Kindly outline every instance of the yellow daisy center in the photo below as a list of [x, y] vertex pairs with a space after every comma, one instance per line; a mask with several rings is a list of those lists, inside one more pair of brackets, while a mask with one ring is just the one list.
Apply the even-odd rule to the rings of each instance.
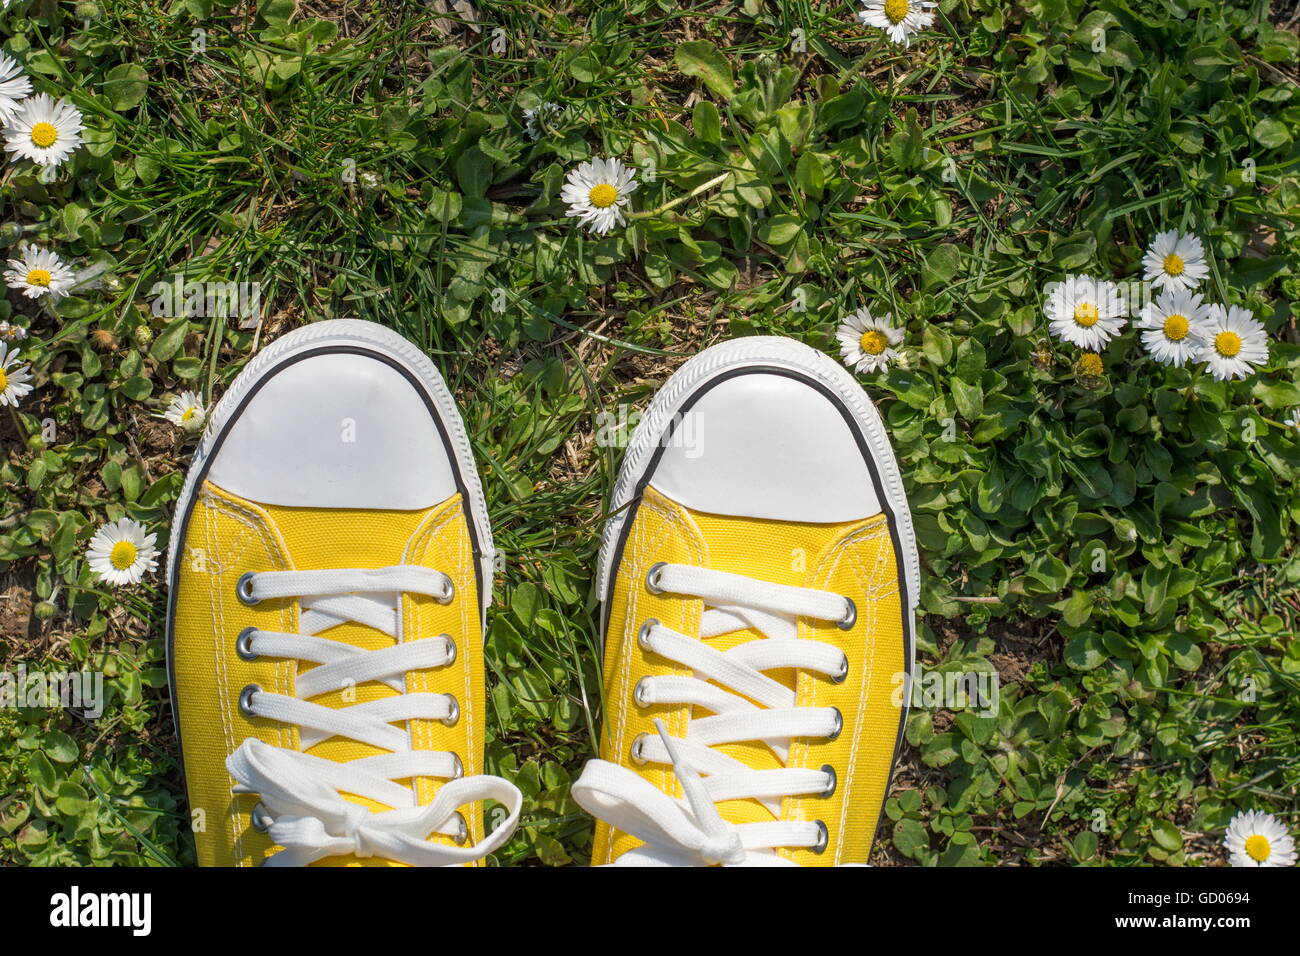
[[0, 394], [7, 390], [8, 386], [8, 379], [7, 375], [3, 369], [0, 369]]
[[860, 336], [860, 345], [863, 351], [871, 355], [879, 355], [884, 352], [888, 344], [888, 340], [884, 333], [878, 330], [869, 330]]
[[1095, 353], [1086, 353], [1081, 356], [1079, 363], [1080, 370], [1084, 375], [1094, 377], [1102, 375], [1104, 371], [1104, 367], [1101, 357]]
[[1074, 309], [1073, 317], [1077, 324], [1084, 327], [1090, 327], [1094, 325], [1098, 322], [1100, 317], [1098, 308], [1094, 304], [1087, 302], [1081, 302]]
[[181, 420], [187, 422], [191, 420], [195, 416], [197, 409], [193, 407], [187, 407], [181, 415]]
[[47, 269], [35, 268], [29, 271], [27, 275], [26, 280], [29, 285], [48, 288], [51, 283], [51, 274]]
[[599, 208], [607, 208], [613, 205], [617, 201], [618, 195], [616, 188], [608, 184], [602, 183], [597, 185], [590, 190], [589, 197], [590, 202], [595, 206]]
[[1171, 253], [1164, 258], [1163, 263], [1163, 268], [1166, 273], [1173, 276], [1181, 275], [1185, 269], [1185, 263], [1183, 259], [1176, 254]]
[[1230, 331], [1222, 331], [1217, 334], [1214, 340], [1214, 345], [1217, 352], [1224, 357], [1234, 357], [1241, 351], [1242, 341], [1239, 335]]
[[46, 122], [40, 122], [33, 125], [30, 133], [33, 144], [41, 148], [47, 148], [53, 145], [58, 139], [58, 130], [54, 125]]
[[126, 570], [134, 564], [138, 553], [136, 547], [131, 541], [123, 540], [115, 544], [110, 554], [110, 562], [116, 570]]
[[1255, 834], [1246, 839], [1244, 847], [1247, 855], [1257, 862], [1265, 862], [1271, 854], [1271, 847], [1267, 838], [1259, 834]]
[[910, 5], [909, 0], [885, 0], [884, 7], [884, 12], [888, 20], [893, 24], [899, 24], [905, 19], [910, 10]]
[[1166, 318], [1163, 329], [1165, 337], [1172, 341], [1181, 341], [1189, 334], [1189, 323], [1186, 317], [1180, 314], [1172, 314]]

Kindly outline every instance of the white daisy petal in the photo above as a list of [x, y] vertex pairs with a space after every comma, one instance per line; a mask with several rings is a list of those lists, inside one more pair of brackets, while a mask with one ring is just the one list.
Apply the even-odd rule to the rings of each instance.
[[81, 112], [64, 99], [56, 101], [47, 94], [39, 94], [22, 101], [12, 115], [5, 118], [4, 134], [4, 148], [18, 159], [28, 159], [39, 165], [57, 167], [67, 160], [82, 144], [83, 119]]
[[1202, 329], [1202, 343], [1196, 355], [1196, 360], [1206, 362], [1210, 372], [1216, 380], [1224, 381], [1247, 378], [1268, 360], [1268, 339], [1262, 323], [1258, 322], [1248, 310], [1240, 306], [1209, 305]]
[[859, 19], [866, 25], [877, 28], [885, 32], [893, 42], [908, 47], [913, 35], [933, 25], [934, 19], [933, 10], [938, 4], [927, 0], [863, 0], [864, 9], [858, 12]]
[[68, 295], [76, 280], [76, 273], [56, 253], [28, 244], [21, 250], [22, 258], [8, 260], [8, 269], [4, 272], [5, 281], [10, 288], [18, 289], [29, 298], [38, 298], [48, 294], [53, 300]]
[[551, 123], [560, 117], [562, 110], [558, 104], [547, 101], [535, 108], [527, 108], [522, 112], [525, 123], [525, 133], [530, 140], [536, 141]]
[[1208, 276], [1209, 270], [1201, 240], [1196, 235], [1170, 230], [1156, 235], [1145, 252], [1143, 260], [1144, 278], [1157, 289], [1194, 289]]
[[200, 395], [193, 391], [186, 391], [171, 400], [163, 415], [166, 420], [188, 432], [193, 433], [201, 430], [206, 420], [206, 412]]
[[30, 95], [32, 88], [31, 80], [26, 76], [21, 67], [14, 59], [6, 54], [0, 54], [0, 122], [7, 123], [18, 112], [21, 102]]
[[1225, 833], [1224, 844], [1228, 851], [1230, 864], [1235, 867], [1278, 867], [1295, 865], [1297, 858], [1294, 841], [1287, 829], [1279, 820], [1270, 814], [1260, 811], [1243, 811], [1234, 817]]
[[19, 364], [20, 353], [16, 349], [11, 351], [7, 343], [0, 341], [0, 406], [18, 407], [21, 399], [31, 392], [34, 387], [31, 383], [30, 365]]
[[1120, 333], [1126, 322], [1124, 315], [1125, 307], [1118, 288], [1113, 282], [1076, 274], [1055, 285], [1044, 304], [1052, 335], [1087, 351], [1102, 352], [1109, 341]]
[[1141, 341], [1154, 359], [1162, 364], [1180, 367], [1194, 360], [1203, 344], [1203, 330], [1209, 314], [1209, 307], [1198, 294], [1186, 289], [1178, 288], [1162, 292], [1155, 300], [1144, 307], [1137, 325], [1141, 332]]
[[113, 585], [137, 584], [145, 573], [156, 569], [158, 558], [156, 534], [148, 533], [144, 525], [129, 518], [123, 518], [118, 521], [102, 526], [92, 538], [87, 550], [87, 560], [93, 574], [100, 580]]
[[577, 219], [598, 235], [604, 235], [614, 228], [625, 224], [622, 208], [628, 205], [629, 197], [637, 187], [633, 171], [616, 158], [599, 158], [583, 163], [570, 172], [561, 191], [561, 199], [569, 205], [566, 215]]
[[899, 359], [900, 354], [895, 347], [903, 343], [904, 329], [891, 326], [888, 314], [880, 319], [873, 317], [867, 307], [862, 307], [844, 317], [836, 333], [844, 363], [859, 373], [871, 373], [886, 370], [890, 364]]

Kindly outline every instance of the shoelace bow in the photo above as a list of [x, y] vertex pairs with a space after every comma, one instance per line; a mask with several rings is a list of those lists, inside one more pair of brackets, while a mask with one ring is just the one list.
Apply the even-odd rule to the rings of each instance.
[[[289, 751], [250, 737], [227, 760], [227, 769], [238, 782], [233, 792], [260, 794], [257, 822], [283, 850], [266, 859], [267, 866], [300, 866], [331, 856], [379, 857], [418, 866], [457, 865], [484, 857], [505, 843], [518, 821], [523, 796], [510, 782], [490, 775], [462, 776], [462, 763], [453, 753], [413, 750], [408, 732], [392, 724], [417, 719], [456, 723], [460, 705], [451, 694], [405, 693], [405, 676], [409, 671], [445, 666], [455, 660], [456, 644], [448, 635], [418, 639], [371, 651], [316, 635], [337, 625], [355, 621], [399, 640], [399, 602], [402, 593], [423, 594], [445, 603], [453, 597], [450, 577], [421, 566], [401, 565], [384, 568], [249, 573], [239, 580], [240, 598], [251, 605], [267, 599], [296, 598], [302, 603], [298, 634], [247, 629], [238, 638], [237, 650], [244, 658], [273, 657], [313, 662], [318, 666], [296, 676], [294, 696], [266, 692], [252, 684], [241, 692], [239, 706], [248, 714], [298, 726], [301, 751]], [[505, 805], [509, 815], [491, 834], [472, 846], [452, 846], [427, 841], [435, 833], [465, 840], [465, 824], [457, 808], [489, 797]], [[368, 681], [382, 681], [399, 695], [335, 709], [311, 702], [312, 697]], [[389, 752], [341, 763], [301, 752], [333, 736], [355, 740]], [[420, 776], [446, 779], [430, 804], [418, 807], [413, 788], [395, 781]], [[344, 791], [393, 808], [377, 812], [343, 798]]]
[[683, 788], [685, 804], [661, 790], [636, 771], [608, 761], [591, 760], [573, 786], [573, 798], [590, 813], [646, 844], [619, 857], [615, 865], [795, 865], [772, 852], [779, 848], [825, 847], [827, 836], [824, 824], [812, 820], [730, 824], [721, 817], [716, 802], [753, 798], [779, 818], [782, 797], [823, 794], [835, 787], [834, 771], [785, 767], [759, 771], [713, 748], [722, 744], [757, 741], [768, 745], [784, 766], [792, 737], [837, 737], [843, 718], [835, 708], [796, 707], [796, 692], [763, 673], [773, 669], [803, 669], [843, 680], [848, 660], [839, 647], [798, 637], [798, 617], [853, 624], [857, 612], [851, 600], [829, 592], [766, 582], [736, 574], [686, 565], [660, 564], [651, 569], [648, 582], [654, 590], [703, 599], [705, 606], [699, 637], [705, 639], [752, 627], [765, 636], [723, 652], [651, 620], [641, 627], [638, 639], [643, 649], [691, 669], [691, 676], [669, 675], [643, 678], [634, 692], [638, 705], [675, 704], [702, 708], [713, 715], [692, 720], [684, 738], [670, 737], [661, 721], [654, 721], [659, 737], [641, 736], [633, 744], [635, 758], [642, 763], [669, 763]]

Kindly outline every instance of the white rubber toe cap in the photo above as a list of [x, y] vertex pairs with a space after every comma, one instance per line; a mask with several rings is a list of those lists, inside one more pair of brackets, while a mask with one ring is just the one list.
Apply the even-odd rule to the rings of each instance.
[[868, 467], [854, 433], [837, 404], [808, 382], [769, 371], [756, 370], [715, 383], [679, 417], [649, 482], [654, 488], [686, 507], [707, 513], [814, 523], [845, 522], [879, 514], [882, 508]]
[[224, 490], [258, 503], [282, 506], [400, 510], [424, 509], [445, 500], [457, 491], [452, 465], [431, 411], [413, 383], [396, 367], [369, 355], [341, 351], [311, 354], [269, 375], [239, 413], [210, 467], [209, 479]]

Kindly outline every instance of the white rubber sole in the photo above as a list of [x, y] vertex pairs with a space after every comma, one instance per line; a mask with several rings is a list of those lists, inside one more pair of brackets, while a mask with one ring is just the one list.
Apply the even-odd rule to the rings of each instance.
[[856, 430], [870, 451], [881, 486], [883, 507], [892, 518], [906, 587], [909, 617], [913, 616], [919, 601], [920, 571], [916, 539], [899, 468], [879, 412], [856, 380], [845, 368], [818, 350], [784, 337], [754, 336], [731, 340], [711, 347], [691, 358], [658, 391], [630, 440], [610, 502], [611, 517], [605, 525], [599, 561], [599, 585], [602, 602], [608, 593], [612, 568], [628, 512], [626, 507], [635, 495], [665, 435], [687, 401], [711, 381], [747, 368], [773, 368], [796, 373], [828, 389], [849, 411]]
[[219, 445], [229, 424], [258, 386], [286, 362], [310, 352], [327, 352], [342, 346], [361, 349], [403, 366], [425, 391], [439, 417], [466, 492], [466, 503], [480, 548], [481, 578], [480, 598], [483, 614], [491, 600], [494, 551], [486, 504], [468, 436], [453, 397], [433, 362], [411, 342], [392, 330], [366, 320], [342, 319], [317, 322], [285, 334], [259, 351], [247, 364], [211, 412], [201, 441], [195, 452], [177, 504], [167, 555], [167, 579], [169, 587], [168, 626], [168, 653], [174, 600], [175, 567], [184, 528], [201, 478], [207, 473], [207, 461]]

